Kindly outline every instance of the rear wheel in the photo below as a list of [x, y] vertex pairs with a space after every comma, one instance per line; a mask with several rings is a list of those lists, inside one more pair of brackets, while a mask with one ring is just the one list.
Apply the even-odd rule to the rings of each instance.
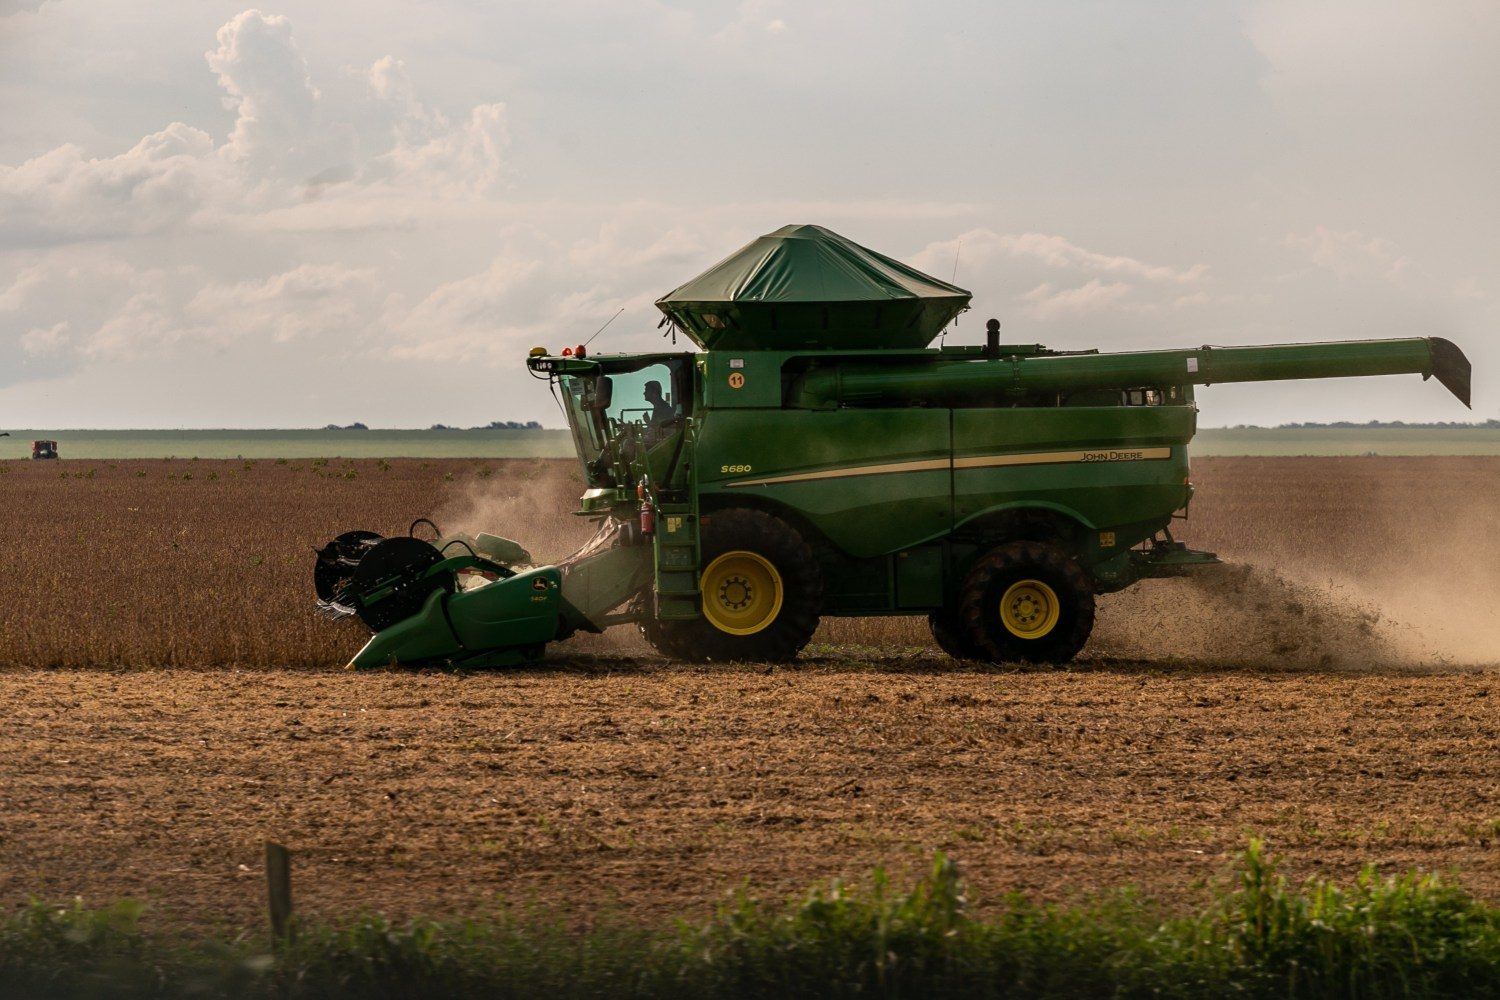
[[820, 568], [805, 540], [785, 522], [763, 512], [746, 509], [731, 509], [711, 514], [702, 526], [700, 588], [702, 617], [689, 621], [644, 621], [640, 630], [664, 656], [695, 661], [782, 661], [794, 659], [816, 630], [823, 595]]
[[1092, 584], [1075, 559], [1053, 544], [1023, 541], [1004, 544], [990, 551], [976, 563], [964, 581], [959, 598], [959, 611], [965, 636], [984, 654], [984, 658], [997, 662], [1013, 661], [1064, 663], [1074, 659], [1089, 638], [1095, 619], [1095, 604]]

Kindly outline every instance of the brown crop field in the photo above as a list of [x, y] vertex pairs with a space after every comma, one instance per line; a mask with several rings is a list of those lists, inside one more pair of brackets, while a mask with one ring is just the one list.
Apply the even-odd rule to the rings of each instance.
[[555, 559], [588, 535], [588, 525], [567, 514], [577, 490], [572, 463], [538, 460], [8, 462], [0, 466], [0, 699], [0, 900], [142, 897], [180, 921], [245, 925], [260, 916], [259, 843], [276, 838], [297, 850], [297, 902], [304, 912], [336, 915], [365, 905], [398, 914], [470, 914], [499, 896], [659, 916], [698, 913], [743, 881], [772, 896], [882, 863], [907, 873], [941, 847], [959, 860], [982, 895], [1018, 889], [1059, 900], [1130, 882], [1171, 904], [1196, 902], [1252, 832], [1286, 855], [1290, 873], [1350, 875], [1362, 862], [1447, 869], [1481, 897], [1500, 900], [1500, 490], [1500, 458], [1203, 459], [1194, 464], [1199, 496], [1179, 538], [1220, 552], [1232, 565], [1204, 581], [1157, 581], [1101, 599], [1100, 626], [1084, 656], [1067, 671], [983, 667], [942, 658], [919, 621], [829, 621], [798, 665], [698, 667], [663, 661], [626, 630], [553, 648], [541, 669], [488, 673], [339, 670], [363, 639], [357, 624], [329, 624], [310, 614], [312, 548], [349, 527], [395, 532], [423, 514], [452, 529], [496, 529]]

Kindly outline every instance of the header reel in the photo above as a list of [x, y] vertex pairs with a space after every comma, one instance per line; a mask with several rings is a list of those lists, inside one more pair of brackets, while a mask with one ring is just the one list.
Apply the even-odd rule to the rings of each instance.
[[[557, 622], [560, 575], [555, 568], [529, 569], [530, 554], [515, 542], [489, 534], [443, 536], [429, 519], [414, 521], [408, 536], [386, 537], [371, 531], [345, 531], [318, 550], [313, 574], [319, 615], [335, 620], [357, 616], [375, 635], [349, 666], [375, 665], [387, 662], [521, 662], [531, 658], [516, 649], [500, 648], [489, 630], [493, 610], [514, 605], [531, 627], [515, 632], [528, 648], [552, 638]], [[436, 540], [429, 542], [412, 534], [423, 523], [431, 528]], [[529, 578], [524, 588], [506, 587], [520, 577]]]

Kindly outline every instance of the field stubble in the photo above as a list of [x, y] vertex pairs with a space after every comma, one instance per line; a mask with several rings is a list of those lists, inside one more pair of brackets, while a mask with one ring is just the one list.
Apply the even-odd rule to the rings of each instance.
[[1164, 580], [1101, 599], [1101, 628], [1075, 670], [1061, 672], [958, 665], [935, 654], [921, 620], [828, 621], [799, 666], [686, 668], [655, 659], [629, 629], [556, 647], [551, 667], [493, 675], [334, 671], [363, 640], [355, 626], [333, 627], [309, 613], [311, 548], [348, 527], [396, 532], [424, 513], [450, 529], [497, 529], [556, 559], [588, 535], [589, 525], [568, 515], [577, 491], [572, 463], [452, 461], [10, 463], [0, 477], [7, 554], [0, 582], [0, 695], [12, 709], [0, 739], [0, 898], [153, 896], [186, 920], [253, 920], [257, 843], [268, 836], [298, 847], [300, 905], [329, 914], [363, 904], [401, 913], [465, 913], [499, 891], [514, 899], [610, 899], [648, 915], [689, 911], [745, 877], [774, 893], [883, 862], [908, 871], [940, 846], [964, 861], [977, 887], [1028, 889], [1045, 899], [1129, 881], [1168, 900], [1192, 898], [1254, 830], [1266, 835], [1296, 873], [1350, 874], [1362, 861], [1459, 867], [1462, 882], [1489, 899], [1500, 895], [1500, 793], [1494, 781], [1500, 715], [1493, 691], [1500, 542], [1493, 533], [1500, 459], [1206, 459], [1194, 466], [1201, 496], [1181, 537], [1238, 563], [1206, 584]]

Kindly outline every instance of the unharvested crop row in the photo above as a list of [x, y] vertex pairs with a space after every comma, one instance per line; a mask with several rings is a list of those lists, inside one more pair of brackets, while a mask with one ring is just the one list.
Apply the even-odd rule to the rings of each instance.
[[[446, 528], [499, 531], [524, 541], [542, 558], [560, 558], [589, 535], [589, 524], [569, 514], [579, 488], [576, 464], [557, 460], [321, 460], [0, 462], [0, 504], [5, 552], [0, 580], [0, 664], [8, 667], [155, 666], [319, 667], [342, 664], [362, 640], [358, 624], [329, 625], [311, 615], [310, 568], [314, 546], [351, 527], [398, 533], [416, 516], [433, 516]], [[1499, 512], [1500, 458], [1328, 459], [1202, 459], [1195, 470], [1199, 494], [1181, 536], [1260, 569], [1201, 587], [1156, 583], [1104, 600], [1093, 655], [1230, 660], [1242, 656], [1322, 663], [1383, 656], [1494, 661], [1500, 646], [1482, 596], [1500, 592], [1500, 541], [1490, 528]], [[828, 620], [811, 652], [850, 647], [914, 652], [929, 647], [925, 622], [915, 619]], [[1337, 602], [1327, 604], [1324, 584], [1342, 588]]]

